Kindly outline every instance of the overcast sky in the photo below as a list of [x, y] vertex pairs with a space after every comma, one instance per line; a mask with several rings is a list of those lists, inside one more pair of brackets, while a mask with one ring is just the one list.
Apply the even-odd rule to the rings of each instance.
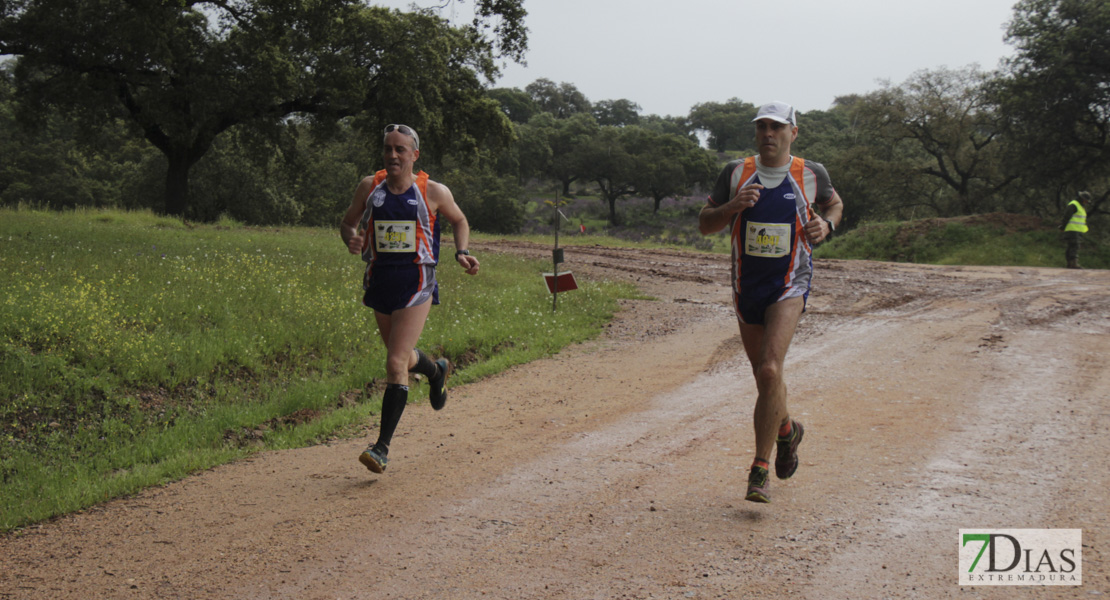
[[[539, 78], [574, 84], [591, 101], [626, 98], [640, 104], [643, 114], [685, 116], [694, 104], [710, 101], [722, 102], [734, 97], [758, 105], [775, 99], [790, 102], [800, 111], [828, 109], [836, 96], [876, 90], [884, 79], [899, 85], [917, 70], [962, 67], [974, 64], [987, 71], [997, 68], [1000, 59], [1013, 53], [1003, 39], [1015, 0], [558, 0], [524, 0], [529, 36], [526, 67], [509, 63], [495, 86], [522, 88]], [[443, 16], [459, 20], [474, 2], [444, 8]], [[378, 3], [405, 9], [412, 0], [388, 0]], [[421, 7], [443, 3], [435, 0], [416, 0]]]

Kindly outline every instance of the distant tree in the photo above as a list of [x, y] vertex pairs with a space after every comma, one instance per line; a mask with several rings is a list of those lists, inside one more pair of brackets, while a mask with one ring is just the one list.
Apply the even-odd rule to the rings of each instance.
[[852, 129], [851, 114], [846, 109], [835, 107], [827, 111], [817, 110], [797, 113], [799, 136], [792, 146], [793, 152], [808, 159], [823, 163], [827, 162], [844, 150], [854, 141], [849, 138]]
[[452, 168], [445, 172], [440, 179], [449, 186], [461, 208], [465, 211], [469, 224], [474, 231], [499, 234], [511, 234], [519, 232], [525, 221], [526, 211], [521, 199], [524, 195], [521, 187], [513, 177], [501, 176], [482, 166], [492, 164], [488, 157], [478, 165], [467, 168]]
[[663, 199], [689, 194], [698, 188], [707, 190], [720, 167], [713, 155], [687, 136], [659, 132], [644, 128], [643, 134], [633, 141], [638, 145], [631, 148], [636, 164], [635, 187], [638, 193], [649, 196], [653, 199], [653, 212], [658, 213]]
[[540, 108], [528, 93], [518, 88], [496, 88], [488, 91], [488, 95], [499, 104], [502, 110], [513, 123], [526, 123], [531, 117], [540, 112]]
[[1006, 39], [1015, 49], [1015, 56], [1006, 60], [1002, 73], [990, 86], [990, 97], [1003, 117], [1015, 164], [1019, 165], [1027, 185], [1043, 189], [1052, 202], [1049, 210], [1055, 212], [1072, 199], [1076, 189], [1090, 189], [1097, 196], [1096, 205], [1105, 203], [1110, 192], [1110, 2], [1083, 0], [1021, 0], [1014, 7], [1014, 16], [1008, 25]]
[[627, 99], [619, 99], [617, 100], [604, 100], [594, 103], [592, 110], [594, 116], [599, 125], [604, 126], [609, 125], [616, 126], [635, 125], [640, 122], [641, 106]]
[[129, 193], [142, 183], [149, 159], [157, 156], [157, 151], [144, 141], [133, 136], [125, 123], [119, 120], [107, 121], [97, 128], [88, 128], [75, 116], [55, 110], [44, 110], [33, 127], [19, 117], [21, 102], [12, 77], [13, 60], [0, 63], [0, 191], [0, 205], [24, 204], [55, 209], [82, 207], [132, 207], [135, 196]]
[[730, 150], [754, 150], [754, 131], [750, 122], [758, 109], [752, 104], [733, 98], [724, 103], [714, 102], [701, 103], [692, 107], [688, 117], [688, 121], [692, 129], [704, 132], [708, 137], [709, 147], [719, 152]]
[[584, 139], [578, 154], [581, 158], [583, 178], [594, 182], [608, 209], [608, 220], [611, 225], [619, 225], [621, 221], [617, 211], [617, 204], [621, 199], [635, 195], [650, 196], [654, 202], [654, 212], [658, 212], [663, 199], [692, 191], [695, 186], [708, 184], [716, 174], [718, 167], [714, 156], [686, 136], [664, 133], [634, 125], [620, 126], [602, 126], [596, 135]]
[[639, 125], [657, 132], [677, 135], [689, 138], [691, 141], [698, 142], [698, 138], [694, 133], [693, 129], [690, 125], [688, 119], [684, 117], [662, 116], [652, 114], [650, 115], [641, 116]]
[[603, 126], [599, 132], [585, 143], [580, 151], [585, 176], [596, 184], [603, 200], [607, 203], [609, 210], [609, 224], [620, 225], [616, 210], [617, 201], [634, 193], [636, 189], [638, 164], [635, 157], [630, 150], [643, 146], [639, 139], [647, 133], [638, 127]]
[[1016, 176], [1005, 172], [997, 116], [987, 101], [983, 89], [986, 75], [973, 66], [962, 70], [943, 69], [919, 71], [897, 88], [889, 85], [868, 95], [856, 108], [864, 130], [887, 141], [909, 143], [911, 148], [894, 156], [913, 157], [899, 169], [905, 174], [923, 174], [943, 187], [930, 195], [941, 216], [966, 215], [996, 209], [1000, 192], [1013, 182]]
[[858, 144], [844, 146], [843, 150], [824, 162], [834, 186], [849, 208], [842, 223], [843, 228], [870, 221], [902, 220], [947, 214], [948, 209], [943, 191], [944, 187], [934, 180], [914, 171], [912, 166], [926, 159], [923, 150], [901, 140], [888, 139], [877, 136], [869, 137], [865, 131]]
[[[479, 77], [491, 80], [495, 73], [494, 52], [518, 60], [526, 47], [522, 0], [476, 0], [477, 21], [471, 26], [456, 29], [429, 13], [400, 13], [355, 1], [269, 0], [152, 2], [102, 2], [98, 0], [0, 0], [0, 54], [18, 55], [17, 84], [34, 100], [23, 103], [26, 108], [55, 105], [83, 111], [89, 123], [123, 116], [167, 158], [164, 211], [184, 215], [189, 207], [189, 170], [211, 149], [217, 137], [234, 126], [277, 128], [288, 115], [307, 114], [326, 121], [357, 114], [370, 131], [387, 122], [407, 122], [420, 128], [425, 146], [466, 151], [484, 143], [504, 143], [512, 130], [494, 102], [485, 97]], [[497, 38], [491, 42], [480, 32], [492, 28]]]
[[224, 214], [241, 222], [255, 224], [294, 224], [301, 221], [303, 207], [295, 198], [295, 188], [290, 185], [282, 169], [288, 159], [281, 145], [256, 135], [248, 127], [232, 127], [213, 142], [212, 147], [194, 167], [193, 199], [190, 209], [191, 216], [197, 220], [212, 221]]
[[520, 183], [536, 177], [545, 177], [547, 167], [551, 160], [552, 152], [550, 145], [550, 132], [532, 122], [539, 116], [537, 115], [527, 123], [513, 125], [514, 135], [514, 141], [508, 149], [499, 153], [497, 157], [497, 172], [503, 175], [514, 175]]
[[[294, 194], [293, 198], [301, 210], [300, 224], [332, 228], [337, 227], [360, 179], [379, 166], [381, 148], [380, 144], [370, 143], [348, 123], [341, 122], [339, 130], [323, 136], [307, 122], [290, 123], [289, 139], [281, 146], [285, 159], [278, 172], [271, 175], [275, 180], [288, 180]], [[371, 140], [375, 142], [379, 139], [375, 135]]]
[[587, 167], [589, 163], [588, 150], [591, 142], [600, 132], [599, 126], [590, 113], [575, 113], [570, 118], [558, 119], [550, 112], [544, 112], [533, 117], [525, 127], [521, 128], [521, 168], [523, 172], [536, 174], [561, 183], [562, 196], [571, 196], [570, 188], [571, 184], [582, 179], [590, 179]]
[[549, 113], [558, 119], [564, 119], [578, 113], [590, 114], [591, 110], [591, 104], [587, 97], [572, 84], [566, 83], [557, 84], [545, 78], [541, 78], [526, 86], [525, 90], [541, 111]]
[[883, 135], [870, 117], [875, 111], [871, 97], [853, 95], [836, 98], [832, 108], [821, 116], [812, 111], [799, 116], [798, 155], [824, 164], [837, 191], [850, 207], [846, 212], [840, 227], [852, 227], [859, 223], [881, 220], [900, 220], [945, 214], [950, 211], [945, 185], [921, 172], [919, 168], [931, 158], [918, 143], [901, 137]]
[[224, 214], [247, 224], [296, 224], [335, 227], [351, 199], [351, 194], [360, 178], [378, 168], [380, 161], [380, 145], [369, 142], [346, 122], [322, 131], [303, 119], [290, 119], [282, 128], [264, 135], [252, 128], [240, 126], [231, 128], [217, 139], [210, 150], [193, 169], [193, 199], [189, 213], [199, 220], [213, 220]]

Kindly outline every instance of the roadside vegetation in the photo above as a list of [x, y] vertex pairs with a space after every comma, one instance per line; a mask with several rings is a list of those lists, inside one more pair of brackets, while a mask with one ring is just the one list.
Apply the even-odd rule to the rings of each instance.
[[[814, 255], [818, 258], [869, 260], [943, 265], [977, 265], [1063, 268], [1065, 264], [1063, 235], [1054, 227], [1034, 217], [1001, 213], [965, 217], [877, 223], [864, 225], [818, 248]], [[1110, 244], [1096, 236], [1087, 236], [1083, 241], [1080, 254], [1080, 264], [1085, 268], [1110, 269]]]
[[[384, 354], [370, 311], [360, 305], [362, 261], [346, 252], [332, 229], [247, 227], [228, 220], [198, 227], [147, 212], [81, 210], [62, 212], [0, 209], [0, 488], [0, 531], [65, 513], [269, 448], [290, 448], [357, 433], [380, 408], [380, 392], [373, 383], [384, 379]], [[577, 292], [563, 296], [555, 313], [539, 275], [548, 265], [510, 256], [484, 255], [482, 276], [468, 277], [449, 265], [440, 270], [442, 301], [423, 333], [421, 346], [432, 354], [447, 356], [460, 366], [451, 383], [465, 383], [595, 336], [615, 311], [618, 299], [638, 295], [629, 286], [585, 280]], [[414, 385], [415, 395], [426, 395], [426, 386]]]
[[[501, 60], [522, 61], [528, 48], [523, 0], [475, 0], [478, 19], [460, 28], [433, 9], [404, 12], [353, 0], [297, 4], [275, 13], [267, 3], [121, 3], [107, 11], [93, 0], [32, 0], [0, 4], [0, 299], [0, 531], [61, 514], [266, 448], [294, 447], [356, 432], [377, 408], [382, 355], [371, 316], [358, 304], [361, 263], [338, 244], [335, 228], [359, 179], [379, 168], [381, 130], [388, 123], [408, 123], [422, 134], [420, 167], [451, 188], [475, 232], [550, 243], [558, 230], [560, 245], [593, 244], [729, 252], [727, 235], [700, 236], [696, 216], [725, 161], [753, 153], [752, 101], [707, 99], [680, 116], [644, 114], [632, 98], [590, 100], [572, 83], [539, 79], [524, 88], [490, 88]], [[1110, 4], [1072, 0], [1020, 0], [1004, 35], [1015, 53], [993, 72], [971, 67], [924, 70], [874, 91], [838, 97], [828, 109], [800, 112], [796, 154], [825, 164], [847, 208], [835, 239], [816, 249], [815, 257], [967, 265], [1064, 266], [1063, 245], [1056, 227], [1078, 190], [1090, 191], [1089, 232], [1079, 258], [1085, 268], [1110, 268], [1110, 80], [1107, 63], [1088, 49], [1110, 47]], [[466, 278], [450, 266], [442, 269], [443, 301], [421, 338], [425, 349], [460, 363], [460, 384], [594, 336], [632, 288], [588, 280], [552, 314], [539, 276], [547, 262], [485, 255], [482, 277]]]
[[[406, 123], [421, 133], [420, 168], [450, 187], [474, 229], [489, 233], [526, 234], [534, 197], [553, 197], [600, 208], [584, 223], [588, 234], [603, 228], [616, 237], [708, 249], [701, 236], [683, 237], [666, 224], [667, 202], [706, 195], [726, 161], [755, 153], [752, 120], [764, 98], [704, 99], [683, 115], [645, 114], [634, 98], [590, 99], [572, 83], [539, 79], [521, 88], [494, 87], [501, 61], [523, 61], [527, 47], [526, 9], [522, 0], [475, 0], [480, 18], [468, 25], [453, 25], [445, 7], [404, 12], [352, 0], [291, 5], [275, 13], [267, 2], [245, 0], [238, 8], [220, 3], [124, 3], [109, 12], [93, 0], [29, 0], [0, 7], [0, 174], [0, 205], [67, 209], [77, 207], [148, 209], [198, 222], [214, 222], [222, 214], [251, 225], [334, 226], [358, 180], [380, 168], [380, 134], [387, 123]], [[1110, 47], [1110, 9], [1106, 3], [1075, 0], [1020, 0], [1002, 36], [1014, 53], [991, 71], [975, 65], [922, 69], [903, 80], [834, 98], [829, 107], [801, 107], [793, 153], [825, 165], [847, 206], [840, 233], [871, 223], [1006, 212], [1059, 220], [1081, 189], [1093, 195], [1088, 211], [1093, 235], [1107, 237], [1110, 195], [1110, 60], [1087, 49]], [[182, 104], [179, 98], [207, 98], [207, 102]], [[73, 60], [72, 48], [84, 48], [81, 60]], [[166, 44], [147, 44], [152, 34]]]
[[[882, 261], [945, 265], [974, 265], [1064, 267], [1064, 243], [1056, 222], [1033, 216], [1007, 213], [991, 213], [964, 217], [934, 218], [868, 223], [838, 234], [828, 243], [817, 246], [815, 258]], [[650, 200], [633, 199], [628, 202], [627, 217], [621, 226], [611, 226], [604, 220], [604, 208], [586, 196], [579, 196], [563, 204], [559, 239], [562, 246], [587, 245], [652, 248], [661, 247], [720, 253], [730, 252], [730, 242], [726, 232], [703, 237], [697, 230], [697, 216], [705, 201], [704, 195], [667, 199], [657, 212], [652, 211]], [[512, 238], [551, 244], [555, 231], [550, 200], [534, 199], [529, 205], [528, 218], [522, 230], [528, 232]], [[1080, 263], [1084, 268], [1110, 268], [1110, 238], [1092, 233], [1083, 239]]]
[[[332, 229], [249, 227], [226, 217], [212, 224], [196, 225], [144, 211], [0, 209], [0, 494], [0, 530], [8, 530], [178, 478], [265, 449], [298, 447], [359, 433], [379, 409], [384, 357], [371, 316], [359, 303], [361, 260], [345, 253]], [[636, 289], [608, 282], [582, 281], [582, 290], [562, 297], [555, 314], [538, 276], [549, 264], [500, 255], [483, 255], [483, 275], [471, 278], [448, 266], [440, 270], [443, 297], [422, 337], [422, 347], [461, 366], [452, 383], [466, 383], [594, 336], [615, 311], [619, 298], [638, 297]], [[992, 213], [973, 217], [866, 224], [817, 248], [816, 257], [955, 265], [1064, 266], [1059, 232], [1034, 217]], [[646, 203], [620, 228], [607, 227], [598, 204], [567, 202], [560, 227], [560, 244], [682, 249], [727, 253], [729, 240], [722, 234], [699, 238], [695, 216], [704, 199], [691, 197], [664, 202], [658, 214]], [[506, 237], [551, 244], [553, 205], [537, 197], [529, 211], [528, 234], [509, 236], [476, 235], [476, 239]], [[1092, 238], [1084, 248], [1081, 263], [1088, 268], [1110, 268], [1110, 247]], [[424, 385], [415, 385], [416, 397], [427, 393]]]

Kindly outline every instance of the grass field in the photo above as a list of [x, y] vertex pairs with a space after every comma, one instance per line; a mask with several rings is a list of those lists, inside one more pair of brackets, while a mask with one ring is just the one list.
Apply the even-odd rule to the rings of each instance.
[[[183, 476], [261, 449], [294, 447], [353, 432], [378, 410], [381, 395], [366, 384], [384, 378], [384, 353], [370, 311], [360, 305], [362, 261], [347, 253], [334, 230], [249, 228], [228, 221], [199, 227], [142, 212], [88, 211], [58, 213], [0, 209], [0, 530], [7, 530]], [[431, 354], [451, 357], [461, 367], [452, 382], [463, 383], [536, 358], [595, 335], [617, 308], [617, 299], [638, 294], [630, 287], [585, 280], [579, 292], [561, 297], [556, 314], [539, 275], [548, 265], [507, 256], [482, 256], [482, 275], [470, 278], [449, 263], [440, 269], [442, 304], [433, 310], [420, 345]], [[418, 398], [427, 394], [423, 385], [413, 388]]]
[[[371, 313], [360, 304], [362, 261], [346, 253], [334, 230], [245, 227], [229, 220], [199, 227], [146, 212], [88, 211], [58, 213], [0, 208], [0, 532], [69, 512], [265, 449], [301, 446], [356, 432], [378, 412], [381, 394], [367, 383], [384, 378], [384, 356]], [[451, 264], [440, 269], [442, 305], [433, 310], [420, 345], [432, 355], [447, 355], [461, 367], [452, 382], [465, 383], [595, 336], [617, 308], [617, 299], [638, 296], [634, 288], [584, 280], [580, 291], [562, 296], [555, 314], [538, 274], [549, 269], [549, 263], [487, 254], [479, 277], [468, 277]], [[817, 248], [816, 257], [933, 263], [1063, 267], [1063, 246], [1058, 233], [1035, 219], [1013, 215], [984, 216], [864, 225]], [[587, 234], [564, 231], [559, 244], [689, 248], [696, 235], [697, 198], [665, 205], [654, 226], [638, 237], [635, 223], [651, 218], [645, 205], [613, 236], [597, 221], [588, 221]], [[1080, 261], [1086, 268], [1110, 268], [1110, 247], [1092, 237], [1083, 248]], [[727, 252], [728, 237], [718, 233], [699, 249]], [[550, 244], [552, 232], [536, 232], [519, 238]], [[426, 386], [416, 385], [413, 398], [426, 396]]]
[[[865, 223], [849, 231], [841, 231], [831, 243], [819, 245], [814, 256], [821, 258], [872, 260], [950, 265], [978, 265], [1064, 267], [1064, 243], [1054, 224], [1027, 215], [993, 213], [951, 218], [927, 218], [910, 221]], [[564, 201], [563, 213], [568, 216], [561, 224], [560, 245], [601, 245], [619, 247], [667, 247], [728, 254], [731, 242], [725, 232], [703, 237], [698, 231], [698, 214], [705, 203], [704, 195], [665, 199], [656, 213], [649, 198], [623, 199], [618, 205], [621, 225], [607, 223], [607, 207], [596, 196], [580, 194]], [[1094, 217], [1080, 253], [1080, 263], [1086, 268], [1110, 268], [1110, 237], [1103, 222]], [[550, 199], [536, 197], [528, 206], [528, 221], [523, 235], [514, 237], [550, 244], [554, 231]]]
[[[1022, 266], [1060, 268], [1065, 267], [1064, 246], [1060, 232], [1036, 218], [1022, 215], [996, 213], [954, 218], [917, 220], [908, 222], [887, 222], [864, 225], [819, 247], [815, 255], [823, 258], [889, 261], [944, 265]], [[1110, 246], [1094, 235], [1087, 235], [1083, 242], [1080, 254], [1080, 264], [1086, 268], [1110, 268]]]

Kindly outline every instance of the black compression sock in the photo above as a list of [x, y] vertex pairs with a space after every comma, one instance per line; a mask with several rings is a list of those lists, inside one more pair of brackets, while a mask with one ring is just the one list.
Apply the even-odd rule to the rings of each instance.
[[381, 449], [387, 451], [392, 438], [407, 403], [408, 387], [400, 384], [387, 384], [382, 403], [381, 418], [381, 425], [377, 445]]
[[430, 379], [431, 378], [437, 375], [439, 368], [431, 359], [420, 350], [416, 348], [416, 351], [418, 358], [416, 365], [409, 371], [421, 374]]

